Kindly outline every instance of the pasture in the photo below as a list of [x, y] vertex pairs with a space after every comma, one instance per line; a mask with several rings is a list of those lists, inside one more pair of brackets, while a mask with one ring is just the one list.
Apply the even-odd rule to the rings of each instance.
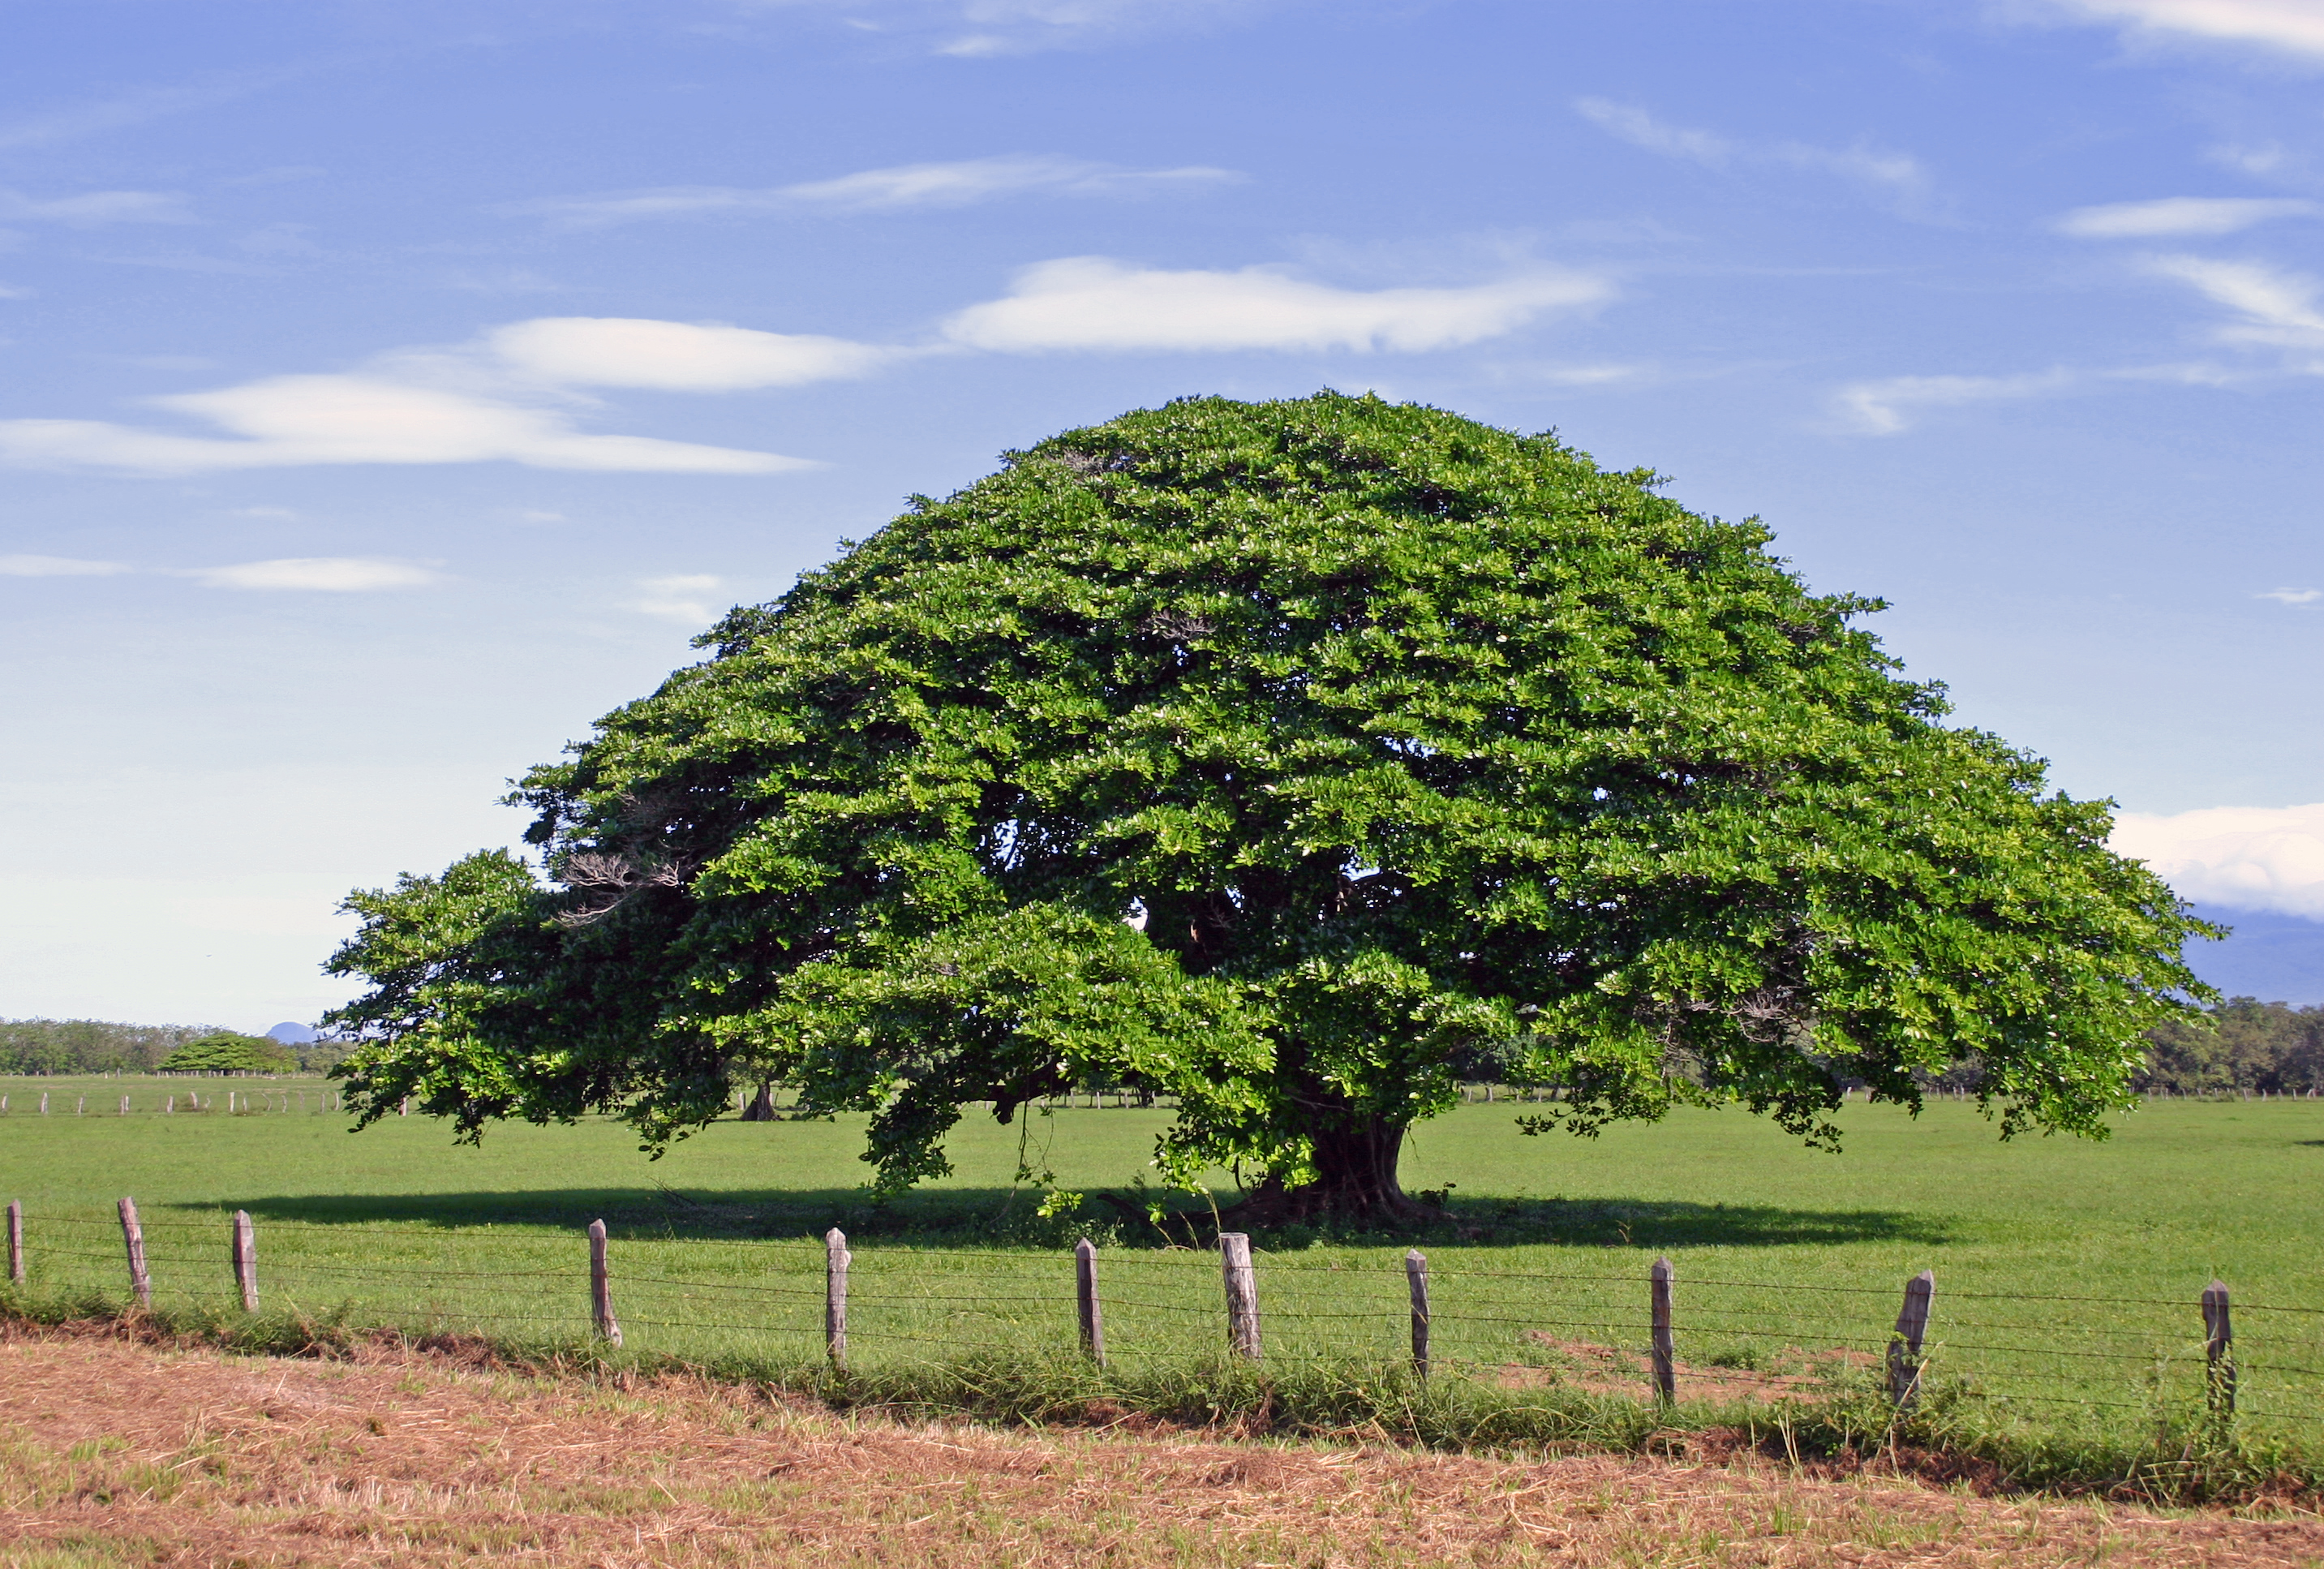
[[[1439, 1366], [1517, 1389], [1564, 1385], [1596, 1397], [1642, 1398], [1647, 1265], [1664, 1253], [1675, 1262], [1680, 1400], [1734, 1404], [1874, 1379], [1907, 1277], [1936, 1272], [1927, 1385], [2027, 1435], [2143, 1431], [2204, 1407], [2202, 1288], [2216, 1276], [2235, 1293], [2240, 1430], [2313, 1454], [2324, 1427], [2324, 1268], [2314, 1225], [2324, 1163], [2324, 1102], [2159, 1102], [2121, 1117], [2105, 1143], [2034, 1138], [2002, 1145], [1971, 1104], [1935, 1101], [1917, 1121], [1889, 1106], [1848, 1105], [1842, 1153], [1809, 1151], [1745, 1113], [1690, 1112], [1590, 1140], [1517, 1134], [1521, 1106], [1468, 1104], [1417, 1131], [1404, 1172], [1410, 1190], [1448, 1190], [1452, 1221], [1424, 1236], [1328, 1237], [1295, 1228], [1256, 1237], [1267, 1367], [1394, 1365], [1406, 1346], [1406, 1247], [1428, 1254]], [[1217, 1260], [1095, 1196], [1135, 1191], [1166, 1111], [1063, 1108], [1008, 1129], [973, 1115], [952, 1140], [955, 1176], [885, 1206], [866, 1197], [857, 1126], [810, 1121], [720, 1122], [650, 1163], [620, 1124], [495, 1128], [473, 1149], [417, 1116], [349, 1135], [312, 1080], [275, 1084], [277, 1112], [159, 1113], [161, 1096], [269, 1086], [244, 1081], [8, 1079], [0, 1131], [0, 1195], [25, 1204], [30, 1301], [126, 1297], [115, 1199], [134, 1194], [144, 1217], [157, 1307], [232, 1314], [226, 1219], [239, 1208], [254, 1217], [264, 1309], [353, 1324], [480, 1332], [513, 1343], [575, 1344], [589, 1331], [584, 1225], [608, 1222], [614, 1302], [628, 1349], [719, 1366], [807, 1366], [821, 1357], [825, 1229], [852, 1237], [850, 1365], [868, 1374], [982, 1357], [1055, 1358], [1074, 1346], [1071, 1240], [1096, 1236], [1109, 1348], [1117, 1371], [1214, 1365], [1224, 1336]], [[1022, 1162], [1087, 1197], [1078, 1214], [1043, 1218], [1039, 1188], [1010, 1180]], [[1207, 1221], [1208, 1200], [1161, 1195]], [[1215, 1202], [1238, 1196], [1222, 1172]]]

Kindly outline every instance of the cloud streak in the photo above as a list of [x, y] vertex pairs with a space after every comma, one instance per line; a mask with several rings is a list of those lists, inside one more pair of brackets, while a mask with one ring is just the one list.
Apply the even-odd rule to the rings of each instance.
[[131, 570], [126, 565], [120, 563], [32, 554], [0, 555], [0, 577], [42, 577], [117, 575]]
[[194, 430], [81, 419], [0, 420], [0, 466], [175, 475], [317, 465], [436, 465], [504, 461], [543, 469], [766, 475], [814, 465], [774, 453], [583, 430], [576, 421], [598, 387], [714, 394], [859, 378], [908, 358], [946, 353], [1339, 351], [1416, 353], [1451, 348], [1508, 334], [1554, 312], [1579, 310], [1612, 298], [1610, 282], [1595, 274], [1539, 267], [1474, 286], [1351, 290], [1314, 282], [1273, 268], [1162, 271], [1094, 256], [1053, 260], [1023, 270], [1006, 297], [972, 305], [944, 320], [934, 341], [916, 346], [873, 345], [819, 335], [779, 334], [727, 325], [627, 318], [544, 317], [499, 326], [465, 345], [393, 351], [350, 371], [278, 375], [201, 392], [148, 398], [146, 404], [193, 422]]
[[1301, 280], [1270, 268], [1252, 267], [1231, 272], [1147, 270], [1102, 257], [1077, 257], [1045, 262], [1020, 272], [1009, 296], [967, 308], [943, 323], [944, 337], [963, 346], [1001, 352], [1111, 351], [1206, 352], [1323, 350], [1422, 352], [1453, 347], [1509, 333], [1552, 311], [1582, 309], [1611, 298], [1612, 288], [1602, 277], [1546, 269], [1474, 286], [1349, 291]]
[[0, 125], [0, 151], [49, 146], [141, 124], [173, 115], [218, 106], [308, 74], [311, 67], [298, 67], [222, 75], [197, 84], [139, 89], [111, 97], [59, 108]]
[[2069, 390], [2077, 380], [2069, 371], [2053, 370], [2043, 373], [2000, 376], [1951, 375], [1910, 375], [1852, 383], [1834, 395], [1834, 408], [1845, 426], [1861, 434], [1895, 435], [1910, 428], [1918, 410], [2042, 397]]
[[2139, 37], [2199, 40], [2247, 45], [2311, 60], [2324, 60], [2324, 8], [2312, 0], [2054, 0], [2057, 9], [2087, 21], [2117, 23]]
[[926, 37], [935, 52], [964, 59], [1016, 55], [1049, 50], [1099, 47], [1159, 32], [1185, 32], [1249, 19], [1277, 7], [1277, 0], [745, 0], [752, 9], [802, 9], [811, 5], [845, 14], [850, 25], [875, 33]]
[[522, 203], [505, 210], [543, 216], [574, 227], [595, 227], [643, 221], [725, 215], [801, 216], [958, 208], [1013, 196], [1041, 195], [1083, 198], [1130, 198], [1232, 183], [1245, 178], [1235, 171], [1202, 165], [1142, 171], [1059, 156], [1027, 154], [877, 168], [828, 180], [766, 188], [706, 186], [665, 187]]
[[863, 374], [889, 352], [833, 339], [764, 333], [730, 327], [629, 318], [549, 318], [508, 325], [460, 349], [392, 353], [355, 372], [281, 375], [210, 391], [149, 399], [150, 404], [210, 427], [213, 433], [193, 434], [90, 420], [0, 420], [0, 466], [177, 474], [323, 465], [430, 465], [499, 461], [547, 469], [764, 475], [813, 466], [808, 461], [764, 452], [581, 430], [575, 426], [570, 388], [590, 385], [719, 392]]
[[2274, 808], [2218, 808], [2170, 815], [2122, 814], [2110, 841], [2116, 853], [2145, 862], [2184, 898], [2237, 909], [2278, 911], [2324, 920], [2324, 803]]
[[[2324, 375], [2324, 281], [2260, 263], [2183, 254], [2155, 254], [2138, 260], [2139, 271], [2188, 285], [2205, 298], [2235, 312], [2236, 318], [2209, 331], [2210, 341], [2238, 350], [2279, 350], [2274, 365], [2246, 358], [2078, 370], [2060, 368], [2015, 375], [1911, 375], [1851, 383], [1833, 394], [1832, 406], [1843, 427], [1862, 434], [1890, 436], [1910, 429], [1920, 410], [2064, 394], [2139, 382], [2218, 387], [2286, 374]], [[2262, 596], [2282, 597], [2288, 590]]]
[[0, 464], [24, 468], [105, 469], [161, 475], [325, 465], [430, 465], [503, 461], [545, 469], [746, 475], [776, 473], [808, 466], [802, 460], [770, 454], [640, 437], [584, 434], [561, 411], [354, 374], [278, 376], [221, 390], [149, 400], [160, 407], [192, 415], [226, 433], [191, 436], [101, 421], [62, 420], [0, 420]]
[[721, 324], [690, 324], [647, 318], [541, 318], [492, 329], [483, 338], [488, 352], [513, 372], [549, 385], [619, 387], [670, 391], [725, 392], [791, 385], [866, 375], [909, 352], [822, 336], [778, 334]]
[[631, 606], [638, 613], [699, 626], [715, 619], [718, 614], [708, 596], [715, 594], [724, 580], [712, 575], [676, 575], [639, 580], [638, 586], [646, 595]]
[[1848, 149], [1829, 149], [1791, 141], [1769, 143], [1742, 143], [1709, 131], [1675, 125], [1658, 119], [1642, 108], [1587, 97], [1575, 102], [1574, 111], [1611, 135], [1649, 152], [1723, 171], [1740, 165], [1776, 165], [1836, 175], [1883, 192], [1911, 217], [1926, 207], [1929, 181], [1925, 170], [1911, 155], [1885, 152], [1862, 144]]
[[[2229, 261], [2186, 254], [2151, 256], [2144, 264], [2148, 272], [2186, 283], [2205, 297], [2236, 312], [2242, 319], [2219, 329], [2214, 335], [2219, 342], [2246, 346], [2273, 346], [2296, 351], [2324, 351], [2324, 307], [2319, 307], [2324, 286], [2317, 280], [2258, 263]], [[2313, 373], [2320, 367], [2317, 361], [2292, 367]]]
[[11, 189], [0, 189], [0, 222], [46, 222], [75, 227], [91, 227], [124, 223], [186, 224], [194, 221], [180, 195], [132, 190], [96, 191], [76, 196], [42, 199]]
[[246, 591], [355, 593], [426, 587], [443, 580], [426, 564], [389, 558], [290, 558], [184, 570], [175, 575], [188, 577], [209, 587]]
[[2316, 202], [2301, 198], [2182, 198], [2082, 207], [2062, 216], [2053, 226], [2057, 232], [2072, 237], [2105, 239], [2227, 235], [2277, 218], [2312, 216], [2322, 210]]

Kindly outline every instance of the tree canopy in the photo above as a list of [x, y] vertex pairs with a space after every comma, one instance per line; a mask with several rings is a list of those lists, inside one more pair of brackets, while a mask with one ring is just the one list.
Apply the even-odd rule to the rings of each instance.
[[273, 1039], [220, 1029], [180, 1045], [157, 1065], [159, 1070], [171, 1072], [211, 1072], [241, 1071], [267, 1073], [290, 1072], [299, 1066], [297, 1055]]
[[1286, 1212], [1372, 1216], [1405, 1206], [1395, 1172], [1403, 1136], [1480, 1073], [1563, 1086], [1543, 1123], [1655, 1117], [1678, 1102], [1739, 1103], [1815, 1140], [1846, 1082], [1914, 1105], [1929, 1078], [1969, 1062], [2001, 1124], [2100, 1134], [2143, 1060], [2142, 1030], [2203, 992], [2179, 952], [2203, 927], [2157, 877], [2106, 849], [2110, 808], [2048, 790], [2040, 760], [1945, 718], [1941, 689], [1907, 679], [1857, 621], [1878, 601], [1812, 594], [1771, 550], [1766, 529], [1688, 512], [1649, 471], [1609, 472], [1550, 435], [1519, 436], [1425, 408], [1330, 394], [1273, 403], [1190, 399], [1044, 440], [969, 488], [910, 510], [770, 605], [737, 609], [698, 641], [709, 652], [521, 783], [544, 873], [500, 851], [349, 898], [364, 924], [329, 965], [371, 987], [329, 1021], [367, 1038], [343, 1069], [366, 1119], [410, 1096], [473, 1138], [491, 1120], [618, 1112], [655, 1148], [727, 1110], [735, 1083], [785, 1083], [809, 1112], [869, 1112], [878, 1181], [893, 1187], [945, 1169], [943, 1137], [971, 1103], [1016, 1108], [1093, 1076], [1167, 1094], [1181, 1108], [1157, 1157], [1176, 1176], [1232, 1160]]

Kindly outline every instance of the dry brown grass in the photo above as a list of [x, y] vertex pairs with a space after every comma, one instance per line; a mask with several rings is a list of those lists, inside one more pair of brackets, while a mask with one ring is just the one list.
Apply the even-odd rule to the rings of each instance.
[[[1674, 1371], [1689, 1398], [1723, 1405], [1763, 1403], [1826, 1391], [1844, 1373], [1876, 1364], [1873, 1356], [1844, 1348], [1803, 1348], [1791, 1345], [1768, 1353], [1765, 1371], [1674, 1361]], [[1649, 1358], [1638, 1352], [1533, 1329], [1522, 1336], [1542, 1361], [1502, 1368], [1499, 1380], [1507, 1388], [1525, 1388], [1554, 1382], [1595, 1393], [1634, 1397], [1651, 1379]]]
[[0, 1563], [28, 1569], [122, 1564], [429, 1564], [478, 1560], [575, 1564], [1419, 1565], [1424, 1564], [1759, 1565], [1919, 1564], [2298, 1565], [2324, 1564], [2324, 1521], [2293, 1514], [2154, 1516], [2090, 1504], [1986, 1498], [1880, 1475], [1817, 1476], [1746, 1455], [1716, 1464], [1597, 1456], [1524, 1463], [1368, 1447], [1258, 1444], [1191, 1434], [1085, 1431], [1024, 1433], [847, 1418], [683, 1380], [622, 1387], [514, 1375], [458, 1358], [383, 1346], [343, 1361], [243, 1359], [209, 1351], [139, 1346], [112, 1335], [15, 1329], [0, 1341]]

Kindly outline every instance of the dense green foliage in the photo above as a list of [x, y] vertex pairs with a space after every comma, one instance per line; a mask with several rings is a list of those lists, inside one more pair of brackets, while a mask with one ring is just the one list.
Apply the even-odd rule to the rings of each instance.
[[2324, 1007], [2293, 1007], [2237, 996], [2198, 1017], [2169, 1020], [2152, 1029], [2149, 1062], [2139, 1079], [2139, 1088], [2188, 1094], [2245, 1091], [2272, 1094], [2324, 1093]]
[[28, 1074], [78, 1074], [150, 1070], [184, 1042], [214, 1031], [215, 1026], [147, 1026], [88, 1020], [0, 1020], [0, 1072]]
[[787, 1083], [816, 1112], [872, 1112], [871, 1151], [889, 1188], [944, 1171], [943, 1140], [968, 1103], [1015, 1108], [1093, 1073], [1178, 1097], [1165, 1169], [1235, 1161], [1299, 1213], [1393, 1213], [1406, 1131], [1449, 1106], [1464, 1071], [1565, 1086], [1555, 1119], [1583, 1131], [1693, 1103], [1738, 1102], [1816, 1139], [1847, 1081], [1915, 1103], [1928, 1080], [1969, 1061], [2004, 1124], [2098, 1132], [2140, 1065], [2142, 1034], [2193, 981], [2178, 953], [2198, 925], [2159, 879], [2107, 852], [2107, 808], [2046, 793], [2041, 763], [1987, 734], [1945, 726], [1940, 692], [1905, 680], [1852, 618], [1877, 603], [1812, 595], [1769, 551], [1764, 528], [1703, 518], [1545, 436], [1519, 437], [1427, 409], [1330, 395], [1274, 404], [1191, 400], [1047, 440], [947, 501], [927, 500], [770, 605], [736, 611], [706, 639], [715, 655], [604, 721], [574, 757], [524, 780], [549, 881], [499, 854], [350, 898], [364, 925], [331, 966], [372, 986], [333, 1020], [370, 1038], [346, 1068], [367, 1117], [411, 1097], [473, 1136], [487, 1120], [619, 1110], [656, 1146], [721, 1112], [737, 1080]]
[[270, 1038], [253, 1036], [220, 1029], [180, 1045], [157, 1066], [163, 1072], [235, 1072], [283, 1073], [296, 1070], [300, 1064], [296, 1052]]

